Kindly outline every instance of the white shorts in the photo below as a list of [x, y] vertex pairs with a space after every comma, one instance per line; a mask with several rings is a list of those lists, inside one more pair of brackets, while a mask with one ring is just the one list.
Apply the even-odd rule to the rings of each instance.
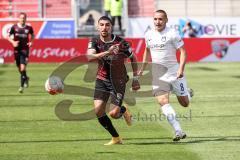
[[[166, 69], [167, 68], [160, 65], [159, 66], [155, 66], [152, 68], [152, 72], [153, 78], [152, 83], [153, 95], [156, 96], [165, 94], [171, 92], [177, 95], [178, 96], [186, 96], [188, 95], [186, 78], [185, 77], [179, 78], [177, 80], [177, 72], [179, 65], [176, 65], [170, 68]], [[162, 74], [159, 74], [160, 73]]]

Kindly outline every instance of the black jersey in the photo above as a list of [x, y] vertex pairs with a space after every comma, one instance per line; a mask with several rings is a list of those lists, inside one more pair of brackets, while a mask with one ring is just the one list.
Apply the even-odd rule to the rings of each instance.
[[29, 40], [29, 34], [33, 35], [33, 28], [31, 26], [27, 25], [23, 26], [25, 27], [21, 27], [17, 24], [14, 24], [11, 28], [9, 34], [14, 36], [14, 40], [17, 41], [19, 41], [19, 46], [13, 49], [18, 50], [28, 50], [29, 48], [28, 44]]
[[120, 48], [119, 53], [112, 55], [108, 55], [103, 57], [98, 60], [98, 65], [97, 78], [103, 80], [126, 80], [127, 76], [127, 74], [126, 69], [124, 64], [126, 58], [130, 58], [131, 57], [133, 53], [132, 54], [131, 48], [128, 42], [127, 42], [122, 38], [118, 36], [114, 35], [112, 35], [112, 41], [107, 42], [103, 42], [100, 38], [101, 37], [93, 38], [90, 40], [88, 45], [88, 49], [95, 49], [97, 54], [108, 50], [111, 46], [115, 44], [119, 44]]

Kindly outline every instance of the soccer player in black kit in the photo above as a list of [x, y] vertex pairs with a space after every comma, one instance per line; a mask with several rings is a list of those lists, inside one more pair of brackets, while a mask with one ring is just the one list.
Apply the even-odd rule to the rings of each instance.
[[[13, 25], [10, 30], [9, 35], [7, 38], [9, 42], [13, 45], [14, 49], [14, 55], [17, 67], [20, 74], [20, 85], [19, 92], [22, 93], [23, 93], [24, 87], [27, 88], [28, 86], [29, 76], [28, 78], [26, 68], [28, 61], [29, 53], [29, 49], [32, 45], [32, 42], [34, 38], [34, 32], [32, 27], [26, 24], [27, 14], [22, 12], [22, 13], [19, 14], [19, 21], [18, 23]], [[12, 35], [13, 37], [13, 38], [11, 37]]]
[[126, 58], [130, 59], [133, 71], [132, 89], [137, 91], [140, 87], [138, 80], [137, 73], [138, 68], [137, 63], [136, 57], [132, 52], [129, 43], [123, 39], [113, 34], [112, 33], [112, 22], [108, 17], [104, 16], [98, 20], [98, 25], [99, 37], [93, 38], [89, 41], [87, 54], [89, 60], [98, 60], [98, 69], [96, 79], [95, 89], [94, 96], [94, 107], [99, 123], [111, 134], [112, 138], [110, 142], [104, 145], [122, 144], [122, 140], [113, 125], [106, 113], [106, 109], [107, 101], [111, 95], [111, 105], [113, 105], [112, 109], [109, 113], [110, 116], [115, 119], [119, 118], [123, 115], [124, 118], [128, 125], [131, 125], [131, 114], [126, 106], [122, 106], [126, 85], [128, 78], [127, 72], [124, 63]]

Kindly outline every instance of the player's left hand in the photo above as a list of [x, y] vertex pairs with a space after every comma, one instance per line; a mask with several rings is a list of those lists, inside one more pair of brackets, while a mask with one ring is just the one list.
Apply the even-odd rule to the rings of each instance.
[[183, 71], [184, 70], [179, 69], [177, 72], [177, 78], [182, 78], [184, 74]]

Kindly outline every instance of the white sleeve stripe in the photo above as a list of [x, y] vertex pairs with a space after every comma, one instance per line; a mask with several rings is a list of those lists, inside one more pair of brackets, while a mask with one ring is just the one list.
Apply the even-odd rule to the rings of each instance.
[[128, 58], [132, 58], [133, 57], [133, 53], [132, 52], [130, 56], [128, 56]]

